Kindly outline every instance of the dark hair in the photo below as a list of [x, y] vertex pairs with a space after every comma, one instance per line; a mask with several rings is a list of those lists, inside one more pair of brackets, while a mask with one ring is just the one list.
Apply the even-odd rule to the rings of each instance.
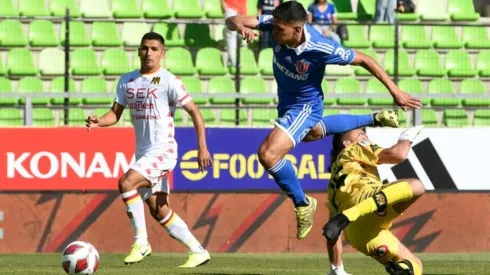
[[144, 40], [156, 40], [160, 41], [162, 45], [165, 45], [165, 41], [163, 37], [159, 33], [153, 32], [148, 32], [142, 37], [141, 42], [142, 44]]
[[277, 19], [283, 20], [287, 22], [302, 21], [302, 22], [306, 21], [307, 17], [307, 14], [305, 9], [301, 3], [294, 1], [289, 1], [281, 4], [273, 10], [273, 17]]
[[[330, 166], [328, 169], [328, 171], [332, 172], [331, 170], [333, 163], [337, 160], [338, 156], [343, 149], [345, 148], [343, 144], [343, 138], [349, 131], [334, 135], [332, 142], [332, 150], [330, 154], [330, 160], [331, 158]], [[366, 132], [366, 128], [362, 128], [362, 132]]]

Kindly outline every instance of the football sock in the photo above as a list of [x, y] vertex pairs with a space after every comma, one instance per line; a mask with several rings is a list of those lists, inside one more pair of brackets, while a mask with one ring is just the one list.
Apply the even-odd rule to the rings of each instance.
[[361, 216], [365, 215], [386, 209], [387, 205], [391, 205], [395, 204], [399, 202], [410, 200], [412, 198], [413, 194], [412, 188], [408, 182], [401, 182], [389, 186], [385, 188], [380, 192], [371, 197], [348, 209], [342, 212], [351, 222], [356, 220]]
[[363, 127], [372, 125], [374, 122], [374, 118], [372, 114], [364, 115], [338, 114], [340, 115], [334, 115], [324, 116], [320, 122], [320, 124], [322, 127], [322, 136], [324, 137], [328, 135], [332, 135], [341, 133], [349, 131], [355, 129]]
[[282, 190], [286, 192], [288, 197], [292, 199], [295, 207], [301, 207], [309, 205], [309, 203], [303, 191], [299, 181], [296, 176], [296, 174], [292, 165], [291, 162], [285, 159], [282, 159], [271, 168], [267, 171], [271, 174], [276, 182]]
[[121, 194], [122, 199], [126, 205], [127, 213], [128, 217], [130, 218], [131, 224], [135, 232], [135, 238], [137, 243], [145, 245], [148, 244], [148, 239], [146, 227], [144, 208], [143, 200], [139, 194], [136, 190], [133, 190], [128, 192]]
[[169, 234], [172, 237], [176, 239], [187, 247], [191, 252], [195, 253], [204, 252], [204, 249], [200, 243], [193, 235], [188, 228], [187, 224], [174, 212], [171, 209], [168, 215], [163, 219], [159, 222]]

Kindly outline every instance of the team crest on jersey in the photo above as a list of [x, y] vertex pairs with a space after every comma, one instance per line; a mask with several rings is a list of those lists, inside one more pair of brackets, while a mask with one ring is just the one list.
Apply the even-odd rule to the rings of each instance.
[[304, 60], [297, 61], [296, 67], [296, 71], [301, 74], [303, 74], [307, 72], [311, 63], [310, 63], [303, 59]]
[[378, 247], [374, 249], [375, 250], [371, 252], [371, 257], [376, 258], [381, 258], [385, 256], [389, 253], [389, 250], [387, 246], [386, 245], [382, 245]]
[[151, 79], [151, 84], [159, 85], [160, 81], [160, 77], [158, 75], [157, 77], [153, 77], [152, 81]]

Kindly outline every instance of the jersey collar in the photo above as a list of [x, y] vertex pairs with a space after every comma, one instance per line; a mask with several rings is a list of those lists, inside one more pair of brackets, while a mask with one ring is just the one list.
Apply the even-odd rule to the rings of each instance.
[[296, 47], [295, 48], [287, 46], [287, 45], [285, 46], [289, 49], [293, 49], [296, 53], [298, 55], [299, 55], [304, 52], [307, 46], [307, 45], [311, 38], [311, 34], [308, 32], [306, 24], [305, 24], [303, 29], [304, 31], [305, 39], [304, 43], [303, 43]]

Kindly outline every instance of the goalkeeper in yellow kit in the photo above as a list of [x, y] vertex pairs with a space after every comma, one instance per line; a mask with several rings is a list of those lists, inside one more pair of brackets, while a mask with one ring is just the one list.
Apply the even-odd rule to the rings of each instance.
[[376, 169], [378, 164], [397, 164], [406, 159], [412, 143], [420, 132], [423, 126], [418, 126], [404, 131], [401, 135], [397, 144], [389, 148], [381, 148], [369, 140], [363, 129], [356, 129], [333, 137], [333, 147], [331, 172], [332, 174], [328, 189], [329, 206], [331, 213], [337, 214], [323, 227], [323, 233], [330, 245], [336, 243], [343, 230], [346, 238], [354, 248], [368, 256], [372, 257], [385, 266], [388, 273], [392, 275], [422, 275], [422, 262], [400, 242], [390, 231], [393, 220], [401, 214], [425, 192], [423, 184], [418, 179], [406, 179], [387, 184], [383, 184]]

